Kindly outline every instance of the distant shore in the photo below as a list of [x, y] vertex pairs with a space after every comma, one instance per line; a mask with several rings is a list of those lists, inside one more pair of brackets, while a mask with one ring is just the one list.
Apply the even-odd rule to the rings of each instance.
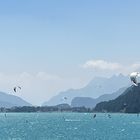
[[0, 109], [0, 113], [6, 113], [10, 112], [8, 113], [12, 112], [11, 113], [13, 112], [22, 113], [22, 112], [26, 113], [41, 112], [72, 112], [87, 113], [93, 113], [94, 111], [94, 109], [82, 107], [68, 107], [64, 108], [66, 107], [49, 106], [25, 106], [21, 107], [15, 107], [9, 108], [1, 107]]
[[66, 103], [66, 107], [63, 103], [62, 105], [52, 106], [27, 106], [17, 107], [17, 106], [9, 108], [4, 107], [0, 107], [0, 113], [47, 113], [58, 112], [58, 113], [62, 112], [66, 112], [70, 113], [74, 112], [79, 113], [118, 113], [139, 114], [139, 112], [121, 112], [123, 111], [118, 112], [114, 112], [100, 111], [95, 111], [95, 109], [94, 108], [78, 107], [74, 107], [68, 106]]

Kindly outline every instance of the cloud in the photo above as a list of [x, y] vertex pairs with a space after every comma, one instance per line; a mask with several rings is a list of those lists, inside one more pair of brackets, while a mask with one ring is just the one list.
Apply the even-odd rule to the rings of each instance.
[[86, 62], [83, 66], [85, 68], [89, 68], [97, 70], [117, 70], [121, 68], [122, 67], [119, 63], [115, 63], [109, 62], [102, 60], [90, 60]]
[[138, 62], [131, 64], [127, 65], [129, 64], [124, 65], [126, 64], [122, 64], [117, 62], [111, 62], [103, 60], [90, 60], [86, 62], [84, 62], [86, 63], [82, 65], [83, 68], [88, 69], [89, 69], [100, 72], [106, 71], [110, 72], [119, 73], [128, 74], [134, 71], [136, 71], [140, 69], [140, 62]]
[[131, 65], [132, 69], [137, 70], [139, 70], [140, 68], [140, 62], [136, 62], [138, 63], [135, 63]]

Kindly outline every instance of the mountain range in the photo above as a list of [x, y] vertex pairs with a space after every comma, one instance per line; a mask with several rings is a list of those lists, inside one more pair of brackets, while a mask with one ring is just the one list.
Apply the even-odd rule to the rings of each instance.
[[122, 88], [117, 91], [111, 94], [106, 94], [100, 96], [100, 97], [93, 99], [95, 98], [85, 97], [76, 97], [72, 100], [71, 105], [73, 107], [81, 107], [94, 108], [96, 105], [97, 104], [103, 101], [107, 101], [112, 100], [116, 98], [123, 93], [126, 89], [127, 88]]
[[30, 106], [32, 105], [19, 97], [12, 95], [2, 92], [0, 92], [0, 107], [4, 107], [8, 108], [16, 106]]
[[[111, 94], [117, 91], [121, 88], [124, 87], [128, 87], [130, 85], [130, 81], [128, 76], [125, 76], [121, 74], [117, 75], [115, 75], [109, 78], [103, 77], [96, 77], [84, 87], [80, 89], [70, 89], [66, 91], [58, 93], [59, 94], [53, 97], [48, 101], [43, 103], [42, 105], [45, 106], [51, 106], [59, 104], [66, 103], [70, 105], [71, 105], [72, 100], [76, 97], [90, 97], [87, 99], [92, 98], [97, 98], [102, 95], [107, 94]], [[64, 100], [65, 96], [68, 99]]]

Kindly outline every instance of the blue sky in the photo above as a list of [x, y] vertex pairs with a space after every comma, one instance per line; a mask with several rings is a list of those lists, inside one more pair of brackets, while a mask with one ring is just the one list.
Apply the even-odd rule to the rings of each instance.
[[[0, 0], [0, 60], [1, 68], [0, 72], [6, 75], [13, 75], [27, 73], [34, 75], [38, 74], [39, 72], [43, 72], [49, 75], [56, 75], [53, 77], [60, 77], [65, 79], [60, 87], [57, 87], [55, 91], [51, 90], [46, 93], [45, 89], [41, 91], [44, 92], [43, 97], [47, 99], [56, 94], [59, 90], [73, 87], [77, 88], [83, 85], [95, 76], [101, 74], [106, 76], [124, 71], [127, 73], [122, 67], [129, 67], [140, 62], [140, 54], [139, 56], [140, 48], [140, 17], [139, 19], [140, 11], [140, 1], [136, 0], [118, 0], [114, 1], [110, 0], [41, 0], [26, 0], [22, 1], [16, 0], [6, 0], [4, 1]], [[83, 68], [83, 65], [90, 61], [97, 61], [100, 60], [109, 63], [115, 63], [119, 64], [121, 68], [114, 71], [108, 71], [105, 73], [101, 71], [97, 71], [87, 68], [95, 68], [92, 66]], [[33, 103], [41, 103], [41, 96], [39, 102], [35, 96]], [[7, 90], [6, 85], [4, 89], [1, 85], [1, 89]], [[76, 83], [81, 79], [82, 83]], [[23, 97], [28, 100], [27, 96]], [[51, 88], [55, 88], [54, 84]], [[67, 85], [63, 84], [67, 82]]]

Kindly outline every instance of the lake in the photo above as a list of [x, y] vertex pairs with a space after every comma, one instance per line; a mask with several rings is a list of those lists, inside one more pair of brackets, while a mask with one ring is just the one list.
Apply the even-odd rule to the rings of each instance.
[[82, 113], [8, 113], [6, 115], [2, 113], [0, 115], [0, 140], [140, 140], [140, 117], [135, 114], [111, 114], [111, 116], [109, 119], [108, 114], [102, 113], [97, 114], [97, 116], [94, 120], [93, 115], [94, 114]]

